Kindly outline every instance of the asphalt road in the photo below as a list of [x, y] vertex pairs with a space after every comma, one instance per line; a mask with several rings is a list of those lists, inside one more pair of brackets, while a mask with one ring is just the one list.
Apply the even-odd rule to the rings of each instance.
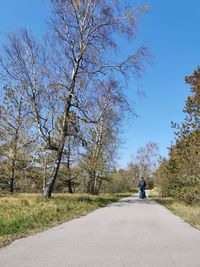
[[193, 228], [162, 206], [150, 200], [140, 200], [136, 197], [128, 198], [104, 208], [99, 209], [84, 217], [78, 218], [33, 236], [16, 241], [7, 247], [0, 249], [0, 267], [105, 267], [190, 267], [200, 267], [200, 231]]

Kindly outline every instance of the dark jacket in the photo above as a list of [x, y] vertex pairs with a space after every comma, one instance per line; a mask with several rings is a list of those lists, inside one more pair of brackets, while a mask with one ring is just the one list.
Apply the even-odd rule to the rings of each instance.
[[142, 179], [139, 184], [140, 189], [145, 189], [146, 185], [146, 181], [143, 179]]

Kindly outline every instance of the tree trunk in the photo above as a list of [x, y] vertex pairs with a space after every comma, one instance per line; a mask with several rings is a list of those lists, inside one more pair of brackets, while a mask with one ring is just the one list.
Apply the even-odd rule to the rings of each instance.
[[70, 160], [71, 158], [71, 139], [69, 135], [68, 139], [67, 154], [67, 167], [68, 171], [67, 176], [68, 176], [67, 179], [67, 183], [68, 191], [69, 193], [73, 193], [72, 185], [71, 172]]
[[87, 193], [90, 194], [91, 194], [93, 186], [93, 180], [91, 172], [89, 175], [89, 179], [87, 185]]
[[82, 55], [80, 55], [77, 60], [76, 66], [74, 68], [72, 72], [71, 82], [69, 95], [66, 99], [66, 103], [64, 116], [63, 133], [62, 137], [58, 151], [57, 157], [52, 171], [47, 184], [44, 190], [43, 195], [45, 197], [50, 198], [52, 193], [53, 187], [59, 170], [62, 157], [65, 144], [66, 140], [66, 138], [68, 135], [69, 124], [70, 118], [70, 112], [72, 99], [72, 95], [74, 92], [76, 77], [81, 59], [82, 59]]
[[43, 197], [45, 197], [50, 198], [52, 193], [54, 184], [57, 177], [57, 176], [60, 166], [62, 156], [64, 147], [64, 144], [63, 144], [61, 149], [58, 152], [53, 168], [47, 183], [43, 192]]
[[45, 165], [47, 165], [46, 161], [46, 157], [45, 156], [44, 163], [44, 168], [43, 181], [43, 191], [44, 191], [46, 187], [46, 183], [47, 179], [46, 180], [47, 176], [46, 178], [47, 170], [46, 172], [47, 166]]
[[98, 193], [96, 192], [97, 190], [96, 186], [97, 188], [97, 182], [96, 171], [94, 171], [93, 174], [93, 185], [92, 194], [95, 195]]
[[10, 177], [9, 188], [10, 193], [11, 195], [14, 191], [14, 183], [15, 169], [15, 160], [12, 160], [11, 165]]
[[96, 193], [96, 185], [97, 187], [96, 180], [96, 173], [94, 170], [90, 175], [87, 187], [87, 193], [89, 193], [95, 195]]
[[9, 188], [11, 195], [14, 191], [14, 186], [15, 172], [15, 168], [17, 156], [18, 138], [19, 140], [19, 127], [18, 127], [15, 132], [14, 141], [13, 155], [11, 157], [11, 163], [10, 180]]
[[73, 194], [74, 193], [72, 187], [72, 181], [70, 180], [67, 181], [68, 192], [71, 194]]
[[98, 187], [96, 192], [98, 195], [101, 188], [102, 182], [104, 180], [100, 179]]

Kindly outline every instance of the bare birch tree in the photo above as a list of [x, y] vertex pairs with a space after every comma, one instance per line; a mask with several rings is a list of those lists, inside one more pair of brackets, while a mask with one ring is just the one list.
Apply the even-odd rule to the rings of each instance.
[[139, 148], [136, 153], [134, 163], [138, 165], [140, 177], [143, 176], [147, 178], [150, 178], [158, 166], [160, 157], [158, 144], [153, 142], [150, 142], [148, 143], [142, 147]]
[[116, 153], [119, 142], [118, 138], [119, 132], [119, 128], [121, 124], [124, 112], [128, 110], [129, 106], [124, 95], [120, 88], [118, 83], [115, 80], [111, 79], [107, 82], [101, 82], [101, 86], [95, 90], [98, 95], [97, 100], [96, 110], [92, 112], [95, 114], [95, 112], [101, 115], [101, 119], [96, 123], [92, 125], [85, 130], [88, 134], [87, 141], [87, 145], [85, 148], [85, 154], [81, 163], [81, 167], [87, 174], [87, 193], [97, 194], [101, 188], [103, 180], [108, 180], [108, 176], [116, 162]]

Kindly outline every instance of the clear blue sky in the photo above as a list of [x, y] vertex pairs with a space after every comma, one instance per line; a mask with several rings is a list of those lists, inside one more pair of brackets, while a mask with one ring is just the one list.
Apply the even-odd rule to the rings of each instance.
[[[163, 156], [167, 156], [167, 148], [174, 139], [173, 131], [170, 127], [172, 121], [177, 122], [181, 122], [184, 116], [182, 111], [186, 97], [189, 93], [189, 88], [185, 84], [184, 77], [191, 74], [196, 67], [200, 64], [200, 30], [199, 26], [200, 10], [200, 0], [170, 0], [166, 1], [158, 0], [128, 0], [137, 4], [147, 4], [150, 10], [141, 20], [137, 42], [127, 46], [127, 51], [132, 51], [138, 45], [146, 45], [154, 56], [154, 61], [153, 65], [147, 67], [142, 80], [138, 81], [131, 79], [128, 85], [128, 97], [135, 102], [135, 108], [139, 117], [128, 124], [125, 124], [123, 138], [126, 142], [120, 150], [121, 158], [118, 163], [122, 166], [126, 166], [137, 149], [150, 141], [157, 142], [160, 147], [160, 152]], [[21, 26], [26, 26], [38, 35], [45, 30], [49, 9], [47, 0], [0, 0], [0, 44], [5, 41], [4, 33], [12, 31]], [[148, 97], [145, 98], [137, 98], [135, 93], [138, 87], [143, 89]]]

